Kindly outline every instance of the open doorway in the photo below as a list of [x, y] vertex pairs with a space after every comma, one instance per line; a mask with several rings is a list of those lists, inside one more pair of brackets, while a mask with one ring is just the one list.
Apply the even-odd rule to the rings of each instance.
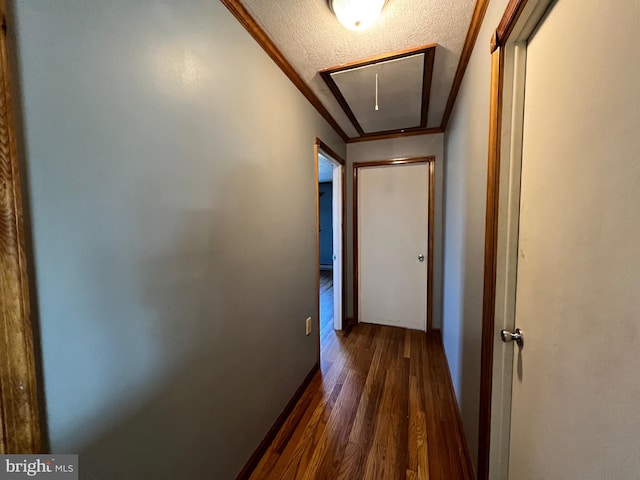
[[318, 180], [317, 188], [318, 200], [317, 234], [318, 234], [319, 322], [320, 341], [335, 330], [342, 330], [344, 326], [344, 242], [344, 160], [318, 139], [316, 143], [316, 153]]

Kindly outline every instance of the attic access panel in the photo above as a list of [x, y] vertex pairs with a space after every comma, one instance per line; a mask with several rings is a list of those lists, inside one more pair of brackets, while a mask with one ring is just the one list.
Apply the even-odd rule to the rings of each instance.
[[425, 128], [427, 124], [429, 100], [435, 53], [435, 44], [406, 51], [389, 54], [323, 70], [320, 74], [332, 92], [361, 137], [382, 134], [397, 133]]

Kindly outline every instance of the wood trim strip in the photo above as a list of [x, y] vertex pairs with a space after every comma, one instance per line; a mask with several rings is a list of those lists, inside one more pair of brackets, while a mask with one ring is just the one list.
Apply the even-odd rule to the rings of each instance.
[[504, 66], [504, 51], [500, 49], [492, 53], [489, 141], [488, 172], [487, 177], [485, 248], [483, 303], [481, 359], [480, 400], [479, 415], [478, 480], [489, 480], [489, 471], [491, 426], [491, 408], [495, 314], [498, 225], [500, 152], [500, 143], [502, 120], [503, 86]]
[[346, 143], [349, 137], [339, 125], [322, 103], [292, 66], [266, 33], [258, 24], [239, 0], [220, 0], [256, 41], [278, 66], [320, 114], [331, 126]]
[[489, 4], [489, 0], [477, 0], [458, 65], [452, 86], [445, 109], [441, 125], [442, 131], [446, 130], [458, 94], [462, 83], [463, 78], [476, 42], [487, 9]]
[[361, 137], [355, 137], [347, 139], [347, 143], [356, 143], [379, 140], [392, 139], [421, 135], [439, 134], [445, 132], [439, 127], [433, 127], [424, 129], [420, 128], [412, 129], [407, 129], [403, 132], [384, 132], [376, 134], [367, 134]]
[[319, 296], [321, 279], [320, 276], [320, 203], [319, 199], [320, 195], [319, 188], [319, 159], [320, 147], [317, 143], [314, 147], [315, 183], [315, 228], [316, 250], [316, 264], [315, 268], [316, 276], [316, 298], [317, 300], [315, 314], [315, 324], [318, 332], [317, 339], [317, 357], [319, 362], [321, 352], [320, 333], [321, 329], [320, 318], [320, 300]]
[[319, 360], [312, 368], [274, 423], [242, 469], [237, 476], [235, 480], [248, 480], [262, 458], [266, 453], [271, 444], [298, 402], [302, 396], [304, 392], [320, 369]]
[[2, 23], [2, 31], [0, 35], [0, 323], [0, 453], [26, 454], [40, 452], [41, 438], [33, 334], [30, 312], [27, 261], [25, 246], [23, 211], [19, 165], [11, 89], [11, 75], [8, 58], [6, 8], [5, 0], [0, 0], [0, 15]]
[[[341, 213], [342, 235], [342, 293], [342, 310], [341, 327], [344, 331], [349, 323], [346, 317], [347, 312], [346, 271], [346, 184], [346, 161], [320, 139], [316, 136], [316, 173], [318, 169], [318, 150], [322, 150], [341, 165], [341, 184], [342, 209]], [[318, 219], [317, 230], [319, 230], [319, 203], [318, 206]], [[321, 280], [318, 277], [318, 282]], [[319, 250], [318, 257], [319, 259]], [[319, 321], [319, 312], [318, 319]], [[318, 289], [319, 292], [319, 284]]]
[[359, 223], [358, 212], [358, 165], [360, 164], [353, 163], [352, 168], [352, 238], [353, 243], [352, 247], [353, 257], [353, 315], [352, 324], [356, 326], [359, 322], [359, 293], [358, 289], [359, 285], [359, 260], [359, 238], [358, 227]]
[[427, 128], [431, 88], [432, 82], [436, 48], [427, 50], [424, 60], [423, 75], [422, 101], [421, 120], [421, 128]]
[[434, 267], [433, 263], [434, 255], [434, 225], [435, 209], [434, 205], [435, 199], [435, 163], [432, 159], [429, 163], [429, 180], [428, 193], [429, 197], [428, 218], [428, 249], [427, 256], [428, 260], [427, 269], [427, 332], [433, 331], [433, 283]]
[[362, 135], [363, 138], [367, 138], [374, 137], [401, 134], [403, 135], [412, 133], [413, 132], [422, 132], [428, 130], [420, 126], [415, 127], [409, 127], [401, 129], [390, 130], [382, 131], [371, 133], [366, 133]]
[[510, 0], [508, 4], [497, 28], [494, 33], [491, 43], [491, 54], [498, 48], [503, 46], [505, 42], [509, 37], [528, 2], [528, 0]]
[[341, 178], [342, 187], [341, 191], [342, 201], [342, 277], [342, 310], [341, 327], [343, 331], [348, 327], [349, 323], [347, 316], [347, 267], [346, 258], [347, 260], [346, 247], [347, 243], [346, 238], [346, 165], [342, 165]]
[[358, 292], [359, 284], [359, 246], [358, 223], [358, 169], [369, 167], [403, 165], [410, 164], [427, 163], [429, 167], [428, 180], [429, 207], [427, 220], [428, 224], [427, 255], [427, 333], [433, 329], [433, 261], [434, 251], [435, 173], [435, 156], [406, 158], [389, 160], [362, 162], [354, 163], [352, 167], [353, 176], [353, 243], [354, 269], [353, 274], [354, 324], [359, 323], [359, 296]]
[[320, 75], [336, 99], [340, 106], [360, 136], [365, 134], [365, 133], [348, 103], [337, 85], [331, 76], [331, 72], [321, 71]]
[[413, 55], [419, 53], [425, 52], [431, 49], [435, 50], [438, 45], [434, 43], [412, 48], [405, 49], [392, 52], [369, 57], [362, 59], [326, 68], [320, 72], [327, 72], [331, 73], [351, 69], [351, 68], [365, 66], [381, 62]]

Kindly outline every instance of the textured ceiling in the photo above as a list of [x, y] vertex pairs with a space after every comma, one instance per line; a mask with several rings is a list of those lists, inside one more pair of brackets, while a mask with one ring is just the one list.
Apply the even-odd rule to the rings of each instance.
[[475, 0], [389, 0], [377, 22], [367, 30], [358, 32], [348, 30], [341, 25], [328, 7], [326, 0], [242, 0], [243, 4], [329, 111], [333, 117], [350, 137], [358, 137], [357, 132], [318, 72], [324, 69], [370, 57], [431, 44], [437, 44], [427, 127], [440, 127], [444, 111], [475, 5]]

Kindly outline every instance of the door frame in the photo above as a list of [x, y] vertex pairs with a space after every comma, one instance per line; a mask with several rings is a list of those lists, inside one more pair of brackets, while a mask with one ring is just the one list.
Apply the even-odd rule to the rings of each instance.
[[39, 453], [41, 448], [40, 414], [34, 345], [34, 327], [30, 313], [29, 268], [30, 259], [25, 248], [24, 218], [21, 176], [20, 170], [22, 166], [18, 154], [12, 94], [12, 77], [9, 65], [6, 4], [4, 0], [0, 0], [0, 13], [4, 27], [0, 34], [0, 453], [25, 454]]
[[[321, 151], [328, 157], [338, 163], [341, 168], [341, 194], [342, 207], [340, 210], [340, 221], [342, 233], [341, 238], [342, 250], [341, 267], [342, 271], [341, 280], [342, 302], [342, 315], [340, 321], [340, 326], [343, 331], [346, 327], [346, 272], [345, 247], [346, 243], [345, 220], [346, 215], [345, 194], [345, 175], [346, 163], [344, 159], [319, 138], [316, 137], [314, 150], [315, 154], [316, 202], [316, 260], [317, 258], [316, 270], [317, 292], [320, 292], [320, 249], [319, 230], [320, 226], [319, 205], [318, 156]], [[320, 322], [319, 301], [316, 315], [318, 332], [320, 328]]]
[[[513, 350], [500, 358], [496, 353], [496, 337], [501, 329], [513, 324], [515, 317], [515, 293], [517, 266], [517, 245], [524, 103], [526, 44], [554, 0], [510, 0], [500, 22], [491, 39], [491, 80], [486, 212], [481, 358], [481, 381], [480, 385], [478, 467], [477, 480], [489, 480], [490, 469], [498, 468], [498, 463], [509, 453], [509, 418], [511, 406], [510, 388], [503, 389], [502, 370], [510, 370]], [[495, 478], [503, 478], [498, 474]]]
[[435, 155], [425, 157], [417, 157], [353, 163], [352, 169], [353, 187], [353, 252], [354, 260], [353, 283], [353, 307], [355, 324], [359, 323], [359, 244], [358, 221], [358, 172], [360, 168], [387, 166], [393, 166], [424, 163], [428, 164], [428, 193], [429, 203], [428, 207], [427, 270], [427, 309], [426, 332], [433, 332], [433, 281], [434, 223], [435, 209], [434, 205], [435, 199]]

